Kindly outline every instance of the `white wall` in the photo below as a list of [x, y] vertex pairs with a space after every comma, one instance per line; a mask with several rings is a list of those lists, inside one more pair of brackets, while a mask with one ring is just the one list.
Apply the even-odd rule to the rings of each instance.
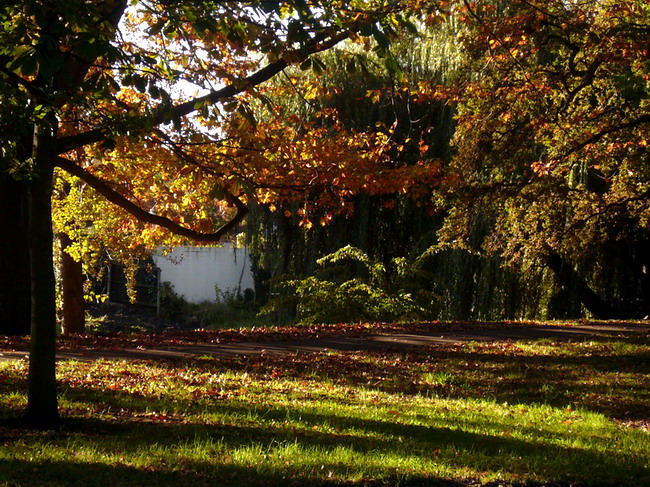
[[229, 243], [222, 247], [177, 247], [169, 255], [154, 255], [153, 259], [156, 265], [161, 271], [160, 278], [161, 282], [170, 282], [179, 296], [183, 296], [189, 302], [196, 303], [207, 300], [212, 301], [216, 300], [215, 285], [218, 285], [221, 291], [228, 289], [236, 291], [239, 285], [242, 293], [246, 288], [254, 289], [253, 277], [250, 268], [250, 261], [248, 250], [240, 248], [234, 249]]

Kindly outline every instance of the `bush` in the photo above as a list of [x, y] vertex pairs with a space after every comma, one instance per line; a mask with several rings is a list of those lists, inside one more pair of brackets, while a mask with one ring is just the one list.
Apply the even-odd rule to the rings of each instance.
[[422, 264], [430, 253], [426, 252], [411, 262], [403, 257], [393, 259], [386, 265], [370, 258], [360, 249], [351, 246], [347, 246], [318, 260], [317, 264], [322, 268], [317, 275], [298, 280], [280, 280], [280, 287], [294, 290], [293, 294], [278, 297], [270, 301], [262, 309], [261, 314], [269, 314], [280, 311], [290, 306], [296, 307], [298, 323], [327, 323], [363, 321], [411, 321], [429, 319], [438, 312], [440, 297], [424, 287]]
[[196, 303], [188, 303], [183, 296], [179, 296], [169, 282], [164, 282], [161, 288], [161, 309], [162, 315], [165, 319], [177, 322], [180, 326], [192, 328], [217, 328], [251, 326], [258, 324], [254, 290], [246, 289], [242, 292], [235, 290], [215, 288], [215, 300]]

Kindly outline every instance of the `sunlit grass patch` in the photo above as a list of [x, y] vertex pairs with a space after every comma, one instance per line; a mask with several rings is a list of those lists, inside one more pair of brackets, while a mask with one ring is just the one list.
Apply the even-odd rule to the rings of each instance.
[[[8, 485], [151, 485], [307, 485], [329, 484], [364, 485], [430, 484], [439, 479], [520, 485], [528, 482], [642, 486], [650, 483], [649, 432], [624, 420], [621, 405], [643, 424], [643, 410], [648, 404], [648, 344], [612, 341], [594, 342], [518, 342], [497, 344], [469, 344], [407, 353], [361, 352], [200, 359], [182, 362], [141, 362], [123, 361], [61, 362], [58, 368], [62, 413], [69, 419], [58, 432], [27, 432], [9, 421], [0, 426], [0, 481]], [[25, 364], [20, 362], [0, 362], [0, 414], [8, 418], [24, 407]]]

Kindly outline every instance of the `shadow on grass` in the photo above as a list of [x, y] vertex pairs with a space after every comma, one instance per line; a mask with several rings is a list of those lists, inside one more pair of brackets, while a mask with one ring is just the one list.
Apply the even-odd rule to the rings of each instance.
[[[513, 439], [487, 437], [464, 432], [431, 428], [393, 425], [399, 432], [412, 438], [407, 445], [421, 449], [417, 453], [397, 450], [394, 445], [395, 441], [378, 441], [311, 433], [300, 437], [286, 433], [251, 427], [212, 427], [204, 425], [183, 425], [167, 426], [138, 424], [129, 426], [130, 433], [122, 427], [115, 429], [110, 425], [101, 425], [111, 433], [97, 438], [97, 447], [106, 451], [107, 445], [115, 452], [128, 458], [128, 453], [151, 447], [151, 442], [167, 438], [165, 446], [191, 441], [196, 442], [215, 439], [222, 443], [226, 456], [232, 449], [259, 446], [271, 456], [274, 448], [286, 444], [292, 445], [294, 454], [316, 448], [325, 451], [340, 447], [360, 452], [374, 450], [380, 455], [401, 454], [405, 456], [424, 455], [422, 447], [434, 448], [442, 444], [455, 450], [454, 456], [439, 455], [436, 461], [484, 471], [501, 457], [515, 454], [521, 458], [522, 471], [528, 471], [538, 463], [558, 456], [566, 458], [567, 471], [548, 473], [548, 485], [569, 485], [573, 482], [586, 482], [580, 485], [644, 485], [627, 482], [631, 479], [649, 479], [650, 472], [614, 454], [602, 455], [542, 445], [529, 445]], [[141, 469], [119, 464], [83, 463], [72, 461], [52, 461], [0, 460], [0, 480], [10, 485], [112, 485], [227, 485], [251, 486], [286, 485], [320, 485], [377, 486], [400, 485], [457, 486], [465, 483], [435, 477], [407, 476], [396, 477], [387, 472], [370, 471], [369, 479], [379, 473], [380, 480], [362, 480], [355, 482], [331, 482], [321, 478], [330, 472], [336, 477], [364, 473], [356, 464], [339, 461], [319, 460], [303, 469], [279, 461], [279, 466], [270, 465], [261, 460], [258, 465], [249, 467], [228, 463], [217, 453], [212, 461], [181, 460], [170, 465]], [[377, 429], [385, 430], [386, 425], [371, 421], [360, 421], [357, 425], [367, 430]], [[591, 475], [570, 468], [580, 465], [592, 470]], [[57, 448], [56, 440], [48, 442], [49, 448]], [[526, 455], [538, 457], [532, 463]], [[501, 465], [502, 471], [507, 471], [507, 465]], [[87, 438], [78, 441], [80, 447]]]
[[[591, 486], [640, 485], [650, 481], [650, 471], [646, 459], [636, 458], [613, 451], [603, 452], [561, 446], [535, 441], [525, 441], [502, 435], [479, 434], [462, 430], [463, 424], [448, 420], [449, 427], [436, 427], [317, 413], [290, 407], [255, 407], [248, 404], [219, 403], [212, 405], [215, 413], [241, 419], [241, 424], [161, 423], [127, 421], [78, 420], [65, 423], [61, 431], [36, 441], [36, 448], [85, 449], [98, 450], [113, 457], [132, 458], [145, 452], [155, 455], [162, 449], [170, 460], [169, 466], [141, 469], [120, 465], [66, 461], [0, 461], [0, 479], [14, 485], [60, 485], [208, 485], [215, 482], [227, 485], [335, 485], [323, 479], [329, 471], [336, 477], [380, 479], [339, 485], [462, 485], [433, 476], [425, 478], [396, 472], [391, 461], [413, 462], [426, 472], [437, 464], [472, 472], [498, 472], [516, 476], [526, 476], [531, 472], [551, 485], [568, 485], [573, 482]], [[199, 446], [212, 457], [205, 461], [170, 457], [169, 451], [184, 445]], [[248, 467], [229, 460], [234, 451], [254, 450], [254, 466]], [[332, 432], [317, 431], [311, 426], [327, 424]], [[286, 418], [299, 418], [300, 422], [282, 423]], [[192, 405], [179, 403], [179, 411]], [[115, 403], [116, 397], [106, 397], [106, 401]], [[497, 422], [489, 424], [498, 429], [501, 425]], [[10, 447], [12, 442], [4, 439], [5, 446]], [[156, 400], [150, 402], [150, 407], [156, 407]]]
[[[260, 379], [271, 374], [299, 379], [326, 380], [341, 384], [369, 387], [388, 392], [429, 395], [453, 398], [492, 398], [498, 402], [529, 404], [547, 404], [554, 407], [565, 407], [570, 405], [601, 413], [613, 418], [650, 421], [650, 354], [647, 350], [648, 340], [637, 336], [623, 337], [596, 337], [587, 341], [601, 345], [613, 342], [613, 350], [597, 351], [581, 355], [525, 355], [509, 349], [497, 350], [504, 344], [482, 345], [473, 350], [471, 346], [451, 347], [435, 347], [405, 351], [374, 351], [313, 354], [273, 355], [259, 357], [233, 357], [194, 361], [191, 365], [217, 371], [226, 369], [247, 372]], [[423, 378], [424, 374], [439, 371], [445, 374], [441, 383], [427, 383]], [[615, 353], [616, 346], [645, 345], [637, 352]], [[553, 342], [559, 347], [582, 342], [565, 340]], [[176, 367], [177, 363], [172, 362], [169, 367]], [[486, 347], [497, 347], [486, 351]]]
[[[282, 472], [257, 471], [256, 469], [231, 466], [217, 466], [203, 462], [186, 462], [182, 470], [174, 470], [162, 468], [152, 469], [140, 469], [125, 465], [110, 465], [99, 463], [82, 463], [70, 461], [59, 461], [40, 463], [21, 460], [0, 460], [0, 481], [3, 485], [18, 486], [104, 486], [118, 487], [123, 486], [154, 486], [158, 487], [199, 486], [203, 487], [212, 485], [227, 486], [281, 486], [362, 487], [386, 487], [397, 484], [392, 481], [380, 481], [362, 480], [358, 482], [329, 481], [297, 475], [288, 475]], [[398, 484], [404, 487], [463, 487], [466, 483], [434, 478], [412, 479]]]
[[[579, 481], [591, 486], [650, 485], [650, 468], [647, 458], [550, 444], [538, 434], [536, 440], [524, 441], [501, 434], [479, 434], [466, 431], [469, 423], [447, 418], [445, 427], [417, 425], [314, 412], [308, 409], [263, 406], [237, 399], [190, 401], [170, 401], [164, 398], [138, 396], [123, 392], [64, 387], [67, 398], [76, 402], [107, 405], [127, 413], [114, 421], [81, 420], [68, 423], [60, 432], [47, 437], [17, 439], [4, 435], [0, 423], [0, 443], [18, 454], [18, 458], [0, 460], [0, 481], [10, 485], [345, 485], [434, 485], [446, 486], [465, 485], [440, 479], [391, 472], [387, 465], [359, 466], [355, 459], [365, 455], [379, 459], [412, 459], [432, 469], [436, 465], [447, 465], [459, 471], [492, 472], [526, 476], [530, 473], [562, 486]], [[572, 404], [614, 416], [637, 410], [648, 417], [650, 356], [647, 352], [556, 356], [524, 356], [516, 353], [452, 347], [411, 352], [374, 352], [217, 359], [166, 363], [170, 370], [182, 365], [219, 373], [229, 370], [245, 371], [262, 379], [272, 373], [310, 381], [324, 380], [410, 394], [432, 393], [457, 398], [491, 397], [500, 402], [541, 403], [562, 407]], [[98, 449], [116, 458], [148, 450], [155, 444], [168, 449], [187, 444], [208, 445], [217, 442], [221, 449], [208, 460], [181, 459], [146, 470], [120, 464], [82, 463], [71, 460], [29, 461], [20, 452], [34, 448], [71, 449], [85, 447]], [[207, 410], [236, 424], [162, 423], [135, 421], [128, 416], [154, 410], [169, 410], [179, 415]], [[320, 451], [314, 463], [301, 467], [267, 462], [264, 456], [278, 454], [284, 447], [296, 454]], [[258, 463], [250, 468], [224, 458], [235, 450], [261, 448]], [[451, 377], [449, 383], [434, 387], [420, 384], [423, 372], [443, 370]], [[383, 479], [335, 484], [322, 479], [329, 470], [340, 477]], [[350, 451], [350, 460], [329, 462], [327, 453], [339, 449]], [[494, 417], [481, 426], [501, 432], [509, 425]], [[20, 378], [6, 376], [2, 388], [15, 388]], [[638, 382], [639, 387], [633, 389], [624, 379]], [[329, 426], [318, 431], [311, 426]], [[366, 477], [363, 467], [372, 472]]]
[[433, 388], [432, 393], [454, 398], [489, 397], [501, 402], [528, 404], [545, 404], [555, 407], [565, 407], [569, 405], [601, 413], [609, 417], [620, 419], [641, 419], [650, 420], [650, 353], [611, 356], [597, 353], [578, 357], [539, 356], [525, 357], [514, 355], [456, 351], [452, 352], [440, 352], [436, 356], [444, 366], [444, 370], [451, 376], [450, 387]]

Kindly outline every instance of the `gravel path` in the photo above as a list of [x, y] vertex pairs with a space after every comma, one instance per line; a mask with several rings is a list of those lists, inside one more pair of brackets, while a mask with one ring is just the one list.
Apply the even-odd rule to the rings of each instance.
[[[496, 341], [525, 340], [546, 338], [553, 339], [588, 339], [621, 336], [650, 338], [650, 321], [629, 323], [609, 323], [566, 325], [542, 325], [506, 326], [502, 328], [466, 329], [453, 332], [424, 332], [380, 334], [361, 337], [340, 336], [336, 337], [320, 337], [280, 341], [247, 341], [219, 344], [201, 344], [136, 347], [131, 348], [78, 350], [59, 350], [56, 357], [61, 360], [72, 359], [85, 361], [99, 359], [166, 359], [185, 359], [206, 356], [219, 356], [277, 354], [304, 352], [380, 350], [407, 350], [413, 347], [425, 347], [475, 341]], [[27, 350], [0, 350], [0, 360], [18, 360], [27, 358]]]

